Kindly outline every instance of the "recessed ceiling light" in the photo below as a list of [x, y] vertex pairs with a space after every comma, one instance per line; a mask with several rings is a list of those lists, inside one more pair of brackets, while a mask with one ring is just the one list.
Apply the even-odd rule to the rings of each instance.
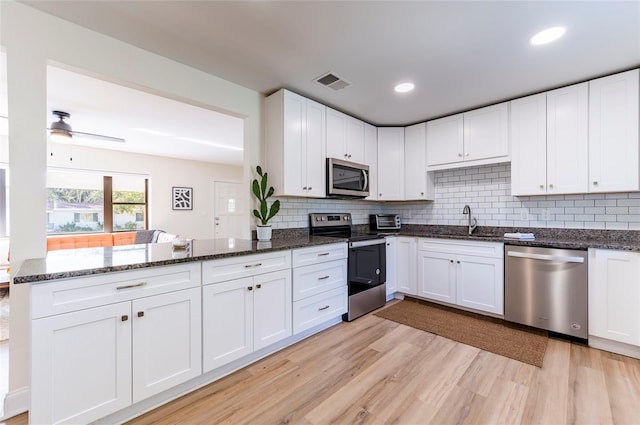
[[565, 33], [566, 29], [563, 27], [554, 27], [541, 31], [536, 34], [529, 40], [532, 45], [540, 45], [549, 43], [554, 41], [558, 39]]
[[396, 93], [404, 93], [412, 91], [415, 87], [416, 86], [412, 83], [408, 82], [397, 84], [394, 89]]

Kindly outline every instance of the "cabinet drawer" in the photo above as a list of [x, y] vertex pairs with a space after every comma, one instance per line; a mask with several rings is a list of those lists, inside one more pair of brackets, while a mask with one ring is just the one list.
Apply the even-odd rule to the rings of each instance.
[[293, 250], [292, 259], [293, 267], [305, 266], [319, 263], [320, 262], [324, 262], [347, 258], [347, 245], [345, 241], [340, 243], [297, 249]]
[[291, 267], [291, 251], [287, 250], [263, 254], [233, 257], [203, 262], [203, 285], [247, 277], [270, 272], [287, 269]]
[[307, 297], [319, 294], [326, 291], [347, 285], [347, 260], [343, 259], [325, 263], [317, 264], [293, 269], [293, 300], [297, 301]]
[[464, 240], [435, 239], [424, 238], [420, 238], [418, 250], [442, 253], [446, 253], [477, 256], [496, 258], [504, 258], [504, 244], [500, 242], [470, 241]]
[[201, 285], [201, 262], [193, 262], [184, 264], [149, 268], [127, 271], [41, 283], [32, 285], [31, 289], [32, 309], [31, 314], [33, 319], [58, 314], [154, 295], [195, 287]]
[[340, 288], [325, 292], [293, 303], [293, 333], [295, 334], [325, 322], [331, 319], [338, 317], [347, 312], [347, 287], [345, 286]]

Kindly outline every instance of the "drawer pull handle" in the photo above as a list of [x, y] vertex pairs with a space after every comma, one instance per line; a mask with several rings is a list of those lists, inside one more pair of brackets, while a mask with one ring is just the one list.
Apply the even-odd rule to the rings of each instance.
[[254, 287], [251, 286], [247, 287], [248, 292], [249, 291], [252, 291], [254, 289], [252, 288]]
[[144, 311], [140, 311], [138, 312], [137, 313], [137, 317], [144, 317]]
[[147, 284], [147, 282], [140, 282], [140, 283], [128, 285], [120, 286], [115, 289], [117, 290], [128, 289], [146, 286]]
[[121, 321], [123, 322], [128, 320], [128, 315], [122, 315], [121, 317]]
[[243, 267], [248, 268], [258, 267], [262, 266], [262, 263], [257, 263], [255, 264], [246, 265]]
[[326, 306], [319, 308], [318, 311], [322, 311], [327, 309], [331, 306], [330, 305], [326, 305]]
[[317, 255], [319, 256], [326, 256], [331, 254], [328, 252], [324, 253], [321, 253]]
[[257, 284], [256, 287], [258, 289], [262, 288], [261, 287], [261, 284]]
[[331, 276], [327, 275], [325, 276], [319, 277], [318, 280], [324, 280], [329, 278]]

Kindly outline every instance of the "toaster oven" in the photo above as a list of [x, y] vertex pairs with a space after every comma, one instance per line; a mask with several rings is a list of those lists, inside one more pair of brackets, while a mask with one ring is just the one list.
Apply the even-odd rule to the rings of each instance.
[[395, 214], [371, 214], [370, 217], [370, 226], [371, 230], [401, 230], [401, 220], [399, 215]]

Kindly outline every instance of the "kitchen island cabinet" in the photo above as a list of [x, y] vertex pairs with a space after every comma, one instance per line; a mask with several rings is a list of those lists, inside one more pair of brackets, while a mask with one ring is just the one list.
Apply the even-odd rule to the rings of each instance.
[[598, 348], [637, 358], [640, 358], [640, 253], [624, 251], [600, 249], [589, 249], [589, 345]]
[[64, 280], [48, 285], [35, 285], [32, 289], [32, 370], [30, 419], [32, 423], [88, 423], [195, 377], [201, 374], [200, 264], [187, 264], [89, 277], [79, 280]]
[[[209, 261], [203, 264], [203, 371], [208, 372], [292, 335], [291, 251], [280, 252]], [[224, 276], [235, 278], [228, 281]]]

